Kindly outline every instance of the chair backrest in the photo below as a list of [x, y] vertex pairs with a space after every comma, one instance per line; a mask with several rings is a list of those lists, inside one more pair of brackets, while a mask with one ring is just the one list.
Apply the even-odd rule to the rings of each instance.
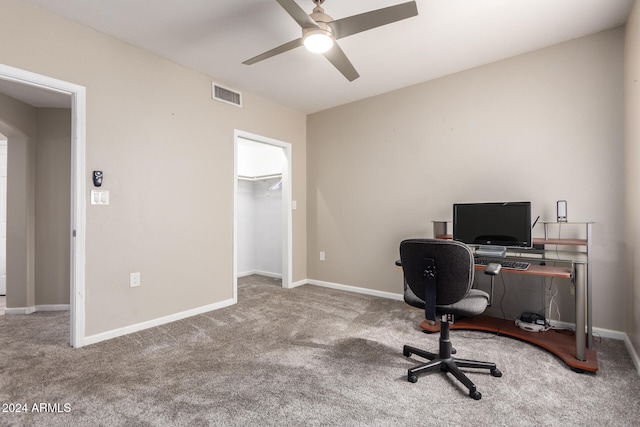
[[455, 303], [463, 299], [469, 292], [473, 284], [474, 274], [474, 259], [470, 248], [461, 242], [450, 240], [428, 239], [410, 239], [400, 242], [400, 259], [404, 273], [406, 283], [415, 296], [424, 301], [428, 284], [428, 279], [425, 275], [425, 265], [432, 259], [435, 266], [436, 280], [436, 305], [447, 305]]

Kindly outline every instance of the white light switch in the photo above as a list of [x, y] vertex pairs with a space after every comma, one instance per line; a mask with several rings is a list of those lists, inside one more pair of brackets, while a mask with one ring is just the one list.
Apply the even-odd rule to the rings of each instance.
[[105, 190], [91, 190], [91, 205], [109, 205], [109, 191]]

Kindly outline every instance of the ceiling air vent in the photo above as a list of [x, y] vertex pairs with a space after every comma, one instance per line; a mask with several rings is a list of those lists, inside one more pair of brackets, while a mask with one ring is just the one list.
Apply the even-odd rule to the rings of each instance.
[[213, 82], [212, 85], [213, 99], [233, 105], [240, 107], [242, 107], [242, 97], [241, 93]]

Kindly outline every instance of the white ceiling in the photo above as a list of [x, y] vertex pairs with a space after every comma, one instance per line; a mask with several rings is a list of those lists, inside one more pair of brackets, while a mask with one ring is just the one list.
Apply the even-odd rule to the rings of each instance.
[[[209, 75], [219, 83], [255, 94], [305, 113], [310, 113], [411, 85], [621, 25], [625, 23], [634, 0], [416, 0], [419, 16], [341, 39], [339, 44], [360, 74], [360, 78], [350, 83], [323, 57], [298, 48], [250, 66], [242, 65], [243, 61], [300, 36], [300, 26], [273, 0], [24, 0], [42, 8]], [[326, 0], [323, 6], [326, 13], [337, 19], [401, 3], [408, 0]], [[312, 0], [294, 0], [309, 14], [314, 6]]]

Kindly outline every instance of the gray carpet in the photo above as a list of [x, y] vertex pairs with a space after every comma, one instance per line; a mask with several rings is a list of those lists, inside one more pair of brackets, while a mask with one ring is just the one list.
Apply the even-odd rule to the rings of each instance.
[[[0, 316], [0, 409], [7, 409], [9, 404], [26, 404], [28, 413], [0, 413], [0, 426], [159, 426], [163, 425], [216, 426], [288, 425], [293, 426], [556, 426], [638, 426], [640, 418], [640, 379], [622, 341], [603, 339], [598, 342], [599, 372], [595, 375], [574, 373], [558, 359], [533, 345], [482, 332], [452, 331], [452, 340], [460, 357], [494, 361], [505, 375], [498, 379], [485, 372], [468, 373], [484, 397], [475, 402], [452, 377], [439, 373], [422, 376], [416, 384], [406, 382], [406, 369], [418, 363], [402, 355], [402, 344], [436, 350], [438, 336], [423, 334], [418, 327], [424, 313], [401, 302], [306, 285], [292, 290], [282, 289], [275, 280], [252, 276], [240, 280], [238, 305], [79, 349], [68, 348], [68, 314], [59, 312]], [[50, 412], [33, 412], [34, 404]]]

